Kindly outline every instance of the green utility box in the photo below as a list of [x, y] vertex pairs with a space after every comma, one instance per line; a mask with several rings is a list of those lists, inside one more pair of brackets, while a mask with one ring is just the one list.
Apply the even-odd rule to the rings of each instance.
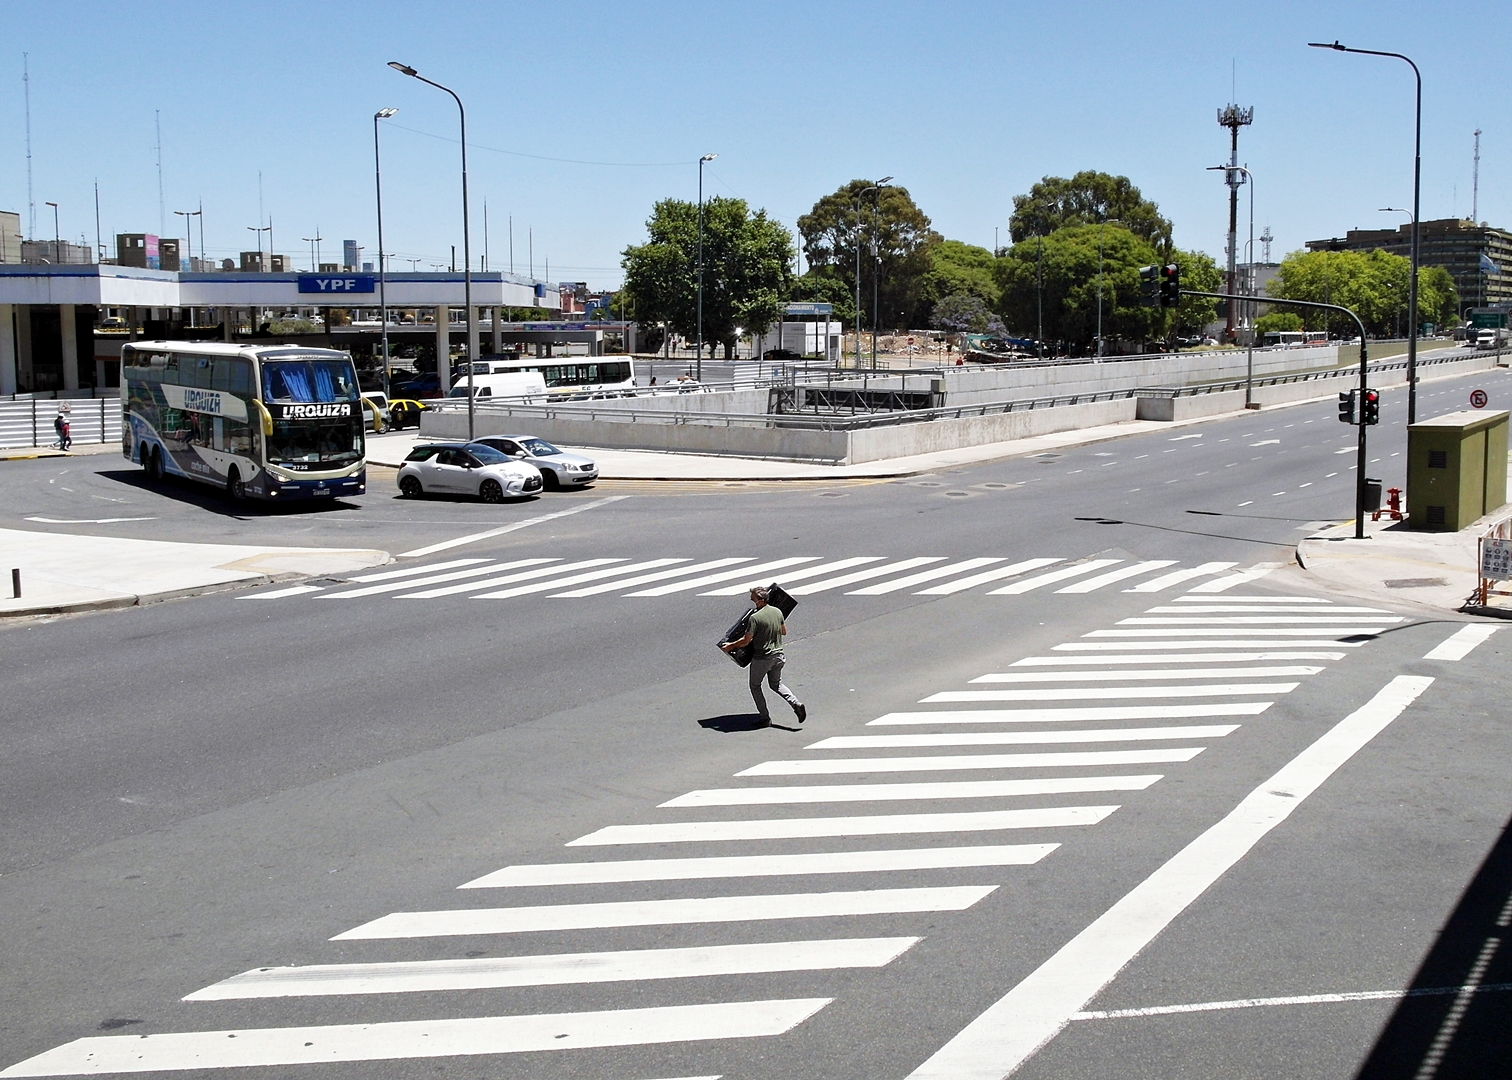
[[1420, 530], [1457, 531], [1507, 502], [1508, 412], [1463, 411], [1415, 423], [1408, 426], [1407, 505], [1409, 527]]

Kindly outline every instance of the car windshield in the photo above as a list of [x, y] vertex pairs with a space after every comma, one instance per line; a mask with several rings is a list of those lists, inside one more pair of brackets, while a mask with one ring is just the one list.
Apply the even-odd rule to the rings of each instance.
[[548, 456], [563, 453], [557, 447], [538, 438], [525, 438], [518, 441], [532, 456]]
[[512, 460], [509, 456], [494, 448], [485, 444], [472, 443], [467, 446], [468, 451], [486, 465], [506, 463]]
[[350, 362], [344, 360], [311, 358], [304, 359], [264, 361], [262, 365], [263, 399], [271, 403], [316, 403], [357, 401], [358, 392]]

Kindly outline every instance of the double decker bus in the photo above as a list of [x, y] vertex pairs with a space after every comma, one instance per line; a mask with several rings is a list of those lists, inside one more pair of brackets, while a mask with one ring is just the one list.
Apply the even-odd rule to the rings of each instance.
[[173, 474], [224, 488], [231, 498], [293, 499], [363, 494], [365, 490], [364, 423], [355, 367], [348, 353], [289, 345], [250, 346], [227, 343], [155, 341], [125, 343], [122, 348], [121, 391], [123, 412], [122, 450], [125, 457], [143, 466], [152, 480]]
[[[549, 398], [559, 399], [575, 395], [618, 392], [635, 389], [633, 361], [630, 357], [579, 357], [523, 358], [516, 354], [507, 354], [480, 357], [473, 364], [473, 377], [521, 372], [538, 372], [543, 376]], [[467, 372], [465, 362], [453, 379], [453, 386], [465, 385]]]

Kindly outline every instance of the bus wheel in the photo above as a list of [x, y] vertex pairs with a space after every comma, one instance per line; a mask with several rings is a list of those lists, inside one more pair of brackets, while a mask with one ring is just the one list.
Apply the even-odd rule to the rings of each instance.
[[406, 476], [400, 482], [400, 488], [402, 496], [413, 499], [419, 499], [423, 494], [422, 486], [418, 478], [411, 476]]
[[232, 466], [228, 474], [226, 487], [227, 493], [231, 500], [238, 502], [245, 500], [245, 486], [237, 467]]
[[141, 456], [143, 460], [147, 478], [152, 482], [156, 483], [162, 481], [164, 474], [164, 470], [160, 450], [144, 444]]
[[500, 503], [504, 501], [504, 493], [501, 485], [498, 481], [490, 479], [484, 481], [479, 490], [480, 497], [486, 502], [493, 503]]

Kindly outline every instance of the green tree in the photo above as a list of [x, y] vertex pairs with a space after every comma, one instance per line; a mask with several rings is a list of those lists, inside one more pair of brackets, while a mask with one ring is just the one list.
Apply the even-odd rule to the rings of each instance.
[[918, 303], [933, 313], [941, 301], [954, 296], [974, 296], [990, 307], [996, 305], [1001, 291], [993, 276], [994, 256], [988, 249], [954, 240], [944, 240], [929, 247], [930, 267], [923, 276]]
[[855, 317], [854, 298], [845, 281], [841, 279], [832, 267], [821, 267], [810, 271], [794, 279], [789, 299], [799, 302], [827, 302], [833, 304], [835, 320], [852, 327]]
[[1068, 178], [1047, 176], [1031, 187], [1028, 194], [1013, 197], [1014, 210], [1009, 223], [1011, 239], [1016, 245], [1031, 237], [1047, 236], [1061, 228], [1117, 220], [1127, 229], [1160, 250], [1168, 249], [1171, 243], [1172, 223], [1158, 213], [1158, 206], [1144, 197], [1128, 178], [1087, 170]]
[[982, 333], [988, 330], [991, 313], [981, 297], [971, 294], [953, 294], [940, 299], [934, 306], [930, 324], [933, 328], [955, 333], [969, 332]]
[[[1341, 306], [1357, 314], [1369, 335], [1394, 336], [1407, 333], [1408, 295], [1410, 259], [1378, 250], [1368, 252], [1346, 251], [1294, 252], [1285, 257], [1267, 291], [1274, 297]], [[1452, 319], [1458, 305], [1458, 296], [1446, 271], [1441, 268], [1421, 268], [1419, 280], [1419, 319], [1445, 325]], [[1335, 313], [1313, 311], [1301, 313], [1306, 328], [1349, 334], [1356, 331], [1353, 321]]]
[[1294, 311], [1278, 311], [1269, 312], [1257, 318], [1254, 324], [1254, 329], [1259, 336], [1267, 333], [1287, 331], [1300, 331], [1304, 329], [1302, 317]]
[[[1222, 292], [1224, 274], [1212, 257], [1202, 252], [1173, 249], [1169, 261], [1174, 261], [1180, 268], [1182, 289], [1206, 292]], [[1169, 332], [1189, 335], [1198, 333], [1215, 320], [1218, 302], [1210, 299], [1183, 296], [1169, 321]]]
[[1155, 250], [1145, 239], [1118, 225], [1078, 225], [1057, 230], [1044, 237], [1032, 237], [1016, 243], [995, 265], [996, 278], [1001, 288], [1000, 309], [1011, 331], [1032, 338], [1036, 333], [1042, 301], [1045, 340], [1065, 342], [1075, 348], [1091, 348], [1097, 333], [1098, 294], [1100, 290], [1103, 337], [1143, 341], [1161, 328], [1157, 310], [1143, 305], [1139, 267], [1157, 262]]
[[887, 323], [916, 316], [924, 297], [924, 278], [932, 266], [930, 249], [941, 242], [941, 236], [931, 228], [930, 219], [917, 207], [905, 187], [887, 185], [876, 191], [868, 180], [854, 180], [822, 198], [797, 222], [809, 266], [839, 281], [854, 295], [856, 284], [856, 256], [859, 243], [861, 258], [861, 325], [870, 326], [874, 280], [879, 291], [879, 321]]
[[[727, 358], [732, 355], [737, 331], [762, 333], [779, 320], [792, 285], [793, 238], [787, 229], [760, 210], [752, 214], [744, 200], [718, 197], [704, 202], [703, 255], [703, 337], [708, 343], [723, 342]], [[648, 241], [623, 251], [624, 291], [642, 321], [663, 322], [685, 337], [696, 336], [698, 325], [697, 281], [698, 209], [695, 203], [669, 199], [657, 202], [647, 223]]]

